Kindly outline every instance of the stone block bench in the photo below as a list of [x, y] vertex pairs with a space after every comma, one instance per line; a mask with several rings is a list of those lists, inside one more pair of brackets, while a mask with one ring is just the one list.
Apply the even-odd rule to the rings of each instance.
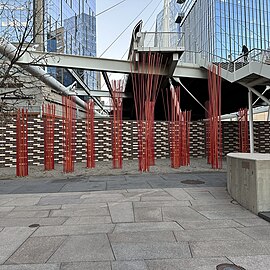
[[232, 197], [235, 200], [244, 207], [249, 210], [256, 214], [260, 212], [266, 212], [270, 211], [270, 154], [262, 154], [256, 153], [252, 154], [248, 153], [231, 153], [227, 155], [227, 188], [229, 193]]

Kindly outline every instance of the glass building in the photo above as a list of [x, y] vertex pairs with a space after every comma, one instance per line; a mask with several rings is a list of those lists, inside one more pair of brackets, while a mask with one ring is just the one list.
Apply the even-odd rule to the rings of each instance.
[[[180, 24], [176, 23], [175, 24], [175, 20], [178, 15], [179, 12], [180, 14], [180, 6], [181, 5], [177, 4], [176, 0], [171, 0], [169, 4], [169, 31], [172, 32], [180, 32]], [[158, 13], [156, 21], [156, 31], [159, 32], [163, 32], [164, 13], [164, 10], [162, 10], [162, 11]]]
[[[77, 55], [96, 56], [96, 0], [7, 0], [0, 0], [0, 34], [5, 37], [10, 41], [14, 43], [20, 42], [25, 28], [32, 29], [25, 40], [27, 42], [35, 43], [40, 45], [39, 50]], [[50, 67], [48, 71], [62, 83], [67, 86], [74, 81], [69, 73], [63, 69]], [[97, 89], [97, 83], [96, 72], [90, 71], [80, 71], [79, 73], [86, 84], [92, 89]]]
[[[256, 49], [268, 49], [270, 46], [270, 0], [193, 0], [187, 0], [182, 4], [180, 4], [180, 9], [184, 16], [180, 24], [181, 30], [185, 35], [185, 50], [190, 51], [201, 52], [207, 54], [210, 60], [214, 60], [217, 56], [225, 59], [237, 59], [242, 52], [242, 46], [246, 45], [249, 50]], [[189, 61], [190, 54], [186, 53], [186, 57], [185, 61]]]

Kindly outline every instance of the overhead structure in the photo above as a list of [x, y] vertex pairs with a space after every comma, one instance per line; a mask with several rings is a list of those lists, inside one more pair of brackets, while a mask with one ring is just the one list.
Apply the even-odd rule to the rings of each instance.
[[[59, 82], [53, 77], [40, 67], [31, 65], [31, 62], [33, 62], [33, 58], [28, 64], [24, 64], [16, 62], [18, 65], [38, 79], [43, 82], [47, 85], [63, 95], [68, 96], [68, 95], [72, 95], [72, 90], [74, 89], [75, 85], [75, 84], [69, 85], [71, 86], [66, 87]], [[2, 37], [0, 39], [0, 53], [9, 59], [11, 61], [15, 61], [13, 60], [17, 58], [16, 51], [17, 53], [17, 48]], [[84, 101], [78, 97], [76, 95], [75, 98], [75, 102], [81, 107], [85, 109], [86, 109], [86, 105]]]

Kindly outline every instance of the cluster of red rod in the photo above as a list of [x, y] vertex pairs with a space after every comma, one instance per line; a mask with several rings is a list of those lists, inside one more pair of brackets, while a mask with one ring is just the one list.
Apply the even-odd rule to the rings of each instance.
[[[191, 111], [186, 111], [182, 112], [180, 108], [180, 86], [174, 88], [172, 84], [170, 88], [171, 98], [169, 102], [169, 95], [167, 89], [166, 102], [166, 106], [165, 103], [163, 92], [162, 93], [165, 115], [168, 121], [169, 139], [170, 148], [171, 168], [178, 168], [181, 166], [186, 166], [190, 165], [190, 131]], [[165, 108], [167, 108], [167, 114]]]
[[112, 122], [112, 150], [113, 168], [122, 168], [122, 99], [123, 85], [123, 81], [120, 80], [116, 81], [115, 80], [111, 82], [112, 86], [112, 99], [111, 101], [113, 113]]
[[238, 113], [238, 124], [239, 142], [239, 151], [244, 153], [248, 152], [249, 145], [248, 134], [248, 109], [246, 108], [243, 109], [241, 108]]
[[86, 118], [86, 130], [87, 150], [87, 168], [94, 168], [95, 166], [95, 147], [94, 128], [94, 102], [93, 100], [89, 100], [87, 103]]
[[221, 114], [221, 78], [220, 74], [221, 70], [220, 66], [212, 65], [208, 71], [208, 83], [209, 101], [207, 111], [208, 109], [206, 135], [207, 141], [207, 145], [208, 163], [212, 165], [212, 168], [217, 169], [222, 169], [222, 137]]
[[28, 118], [28, 114], [27, 110], [22, 109], [22, 110], [18, 109], [17, 113], [16, 126], [16, 153], [17, 151], [16, 158], [16, 175], [19, 177], [28, 176], [28, 124], [27, 122]]
[[[163, 77], [154, 74], [155, 72], [160, 73], [162, 65], [162, 56], [157, 53], [148, 52], [140, 54], [140, 59], [138, 62], [134, 58], [133, 66], [131, 62], [131, 71], [132, 75], [133, 89], [137, 122], [138, 132], [138, 149], [139, 171], [149, 171], [151, 165], [154, 165], [155, 158], [154, 147], [154, 110], [157, 97], [160, 86]], [[137, 66], [138, 69], [136, 73], [132, 68]]]
[[43, 115], [44, 131], [44, 166], [45, 170], [53, 170], [54, 168], [54, 136], [55, 116], [55, 105], [53, 104], [47, 104], [42, 106]]
[[75, 146], [75, 138], [76, 116], [76, 108], [73, 96], [63, 96], [62, 99], [63, 109], [62, 113], [63, 121], [63, 169], [64, 173], [74, 172], [74, 168]]

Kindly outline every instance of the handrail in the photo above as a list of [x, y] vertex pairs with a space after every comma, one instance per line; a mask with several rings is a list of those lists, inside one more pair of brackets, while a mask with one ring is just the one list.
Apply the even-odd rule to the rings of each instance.
[[[251, 62], [258, 62], [264, 64], [270, 64], [270, 50], [260, 49], [254, 48], [248, 52], [248, 56], [247, 60], [245, 57], [247, 56], [242, 55], [233, 60], [233, 61], [229, 59], [210, 53], [205, 51], [187, 51], [183, 54], [183, 58], [184, 58], [183, 62], [190, 62], [197, 64], [202, 64], [202, 60], [209, 62], [207, 63], [219, 64], [220, 64], [222, 69], [232, 73], [237, 70], [247, 65]], [[202, 65], [206, 67], [207, 64], [206, 62]]]

